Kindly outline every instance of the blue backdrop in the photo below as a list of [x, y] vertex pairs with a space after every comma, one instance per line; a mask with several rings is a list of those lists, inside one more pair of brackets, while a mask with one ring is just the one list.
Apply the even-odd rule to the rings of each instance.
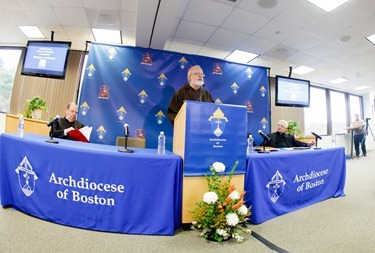
[[229, 62], [218, 59], [145, 48], [93, 43], [90, 50], [85, 69], [79, 100], [79, 112], [78, 119], [86, 125], [94, 127], [89, 142], [115, 145], [117, 136], [124, 136], [124, 123], [128, 124], [130, 128], [130, 137], [135, 137], [135, 129], [142, 129], [145, 133], [147, 148], [157, 148], [157, 137], [160, 131], [164, 131], [167, 138], [167, 149], [172, 150], [173, 129], [166, 115], [169, 102], [174, 92], [187, 82], [187, 72], [190, 67], [197, 64], [201, 66], [205, 74], [206, 89], [211, 93], [216, 103], [223, 103], [247, 106], [248, 125], [246, 130], [252, 133], [258, 145], [261, 141], [261, 137], [256, 133], [260, 129], [269, 133], [270, 104], [269, 99], [269, 88], [267, 68]]

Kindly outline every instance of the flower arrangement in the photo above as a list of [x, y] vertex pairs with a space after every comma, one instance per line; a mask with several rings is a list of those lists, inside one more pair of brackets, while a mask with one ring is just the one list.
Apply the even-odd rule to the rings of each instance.
[[195, 203], [196, 207], [191, 211], [193, 219], [192, 226], [196, 229], [201, 230], [201, 236], [209, 240], [220, 242], [231, 238], [235, 238], [237, 242], [241, 242], [244, 238], [238, 233], [241, 232], [251, 233], [251, 230], [246, 227], [246, 222], [251, 213], [249, 208], [244, 205], [243, 197], [245, 192], [240, 193], [236, 190], [235, 186], [230, 184], [231, 179], [238, 164], [238, 162], [235, 163], [226, 181], [222, 179], [221, 175], [225, 170], [225, 165], [220, 162], [215, 162], [210, 167], [211, 176], [210, 174], [205, 176], [208, 186], [208, 192], [205, 193], [201, 201]]

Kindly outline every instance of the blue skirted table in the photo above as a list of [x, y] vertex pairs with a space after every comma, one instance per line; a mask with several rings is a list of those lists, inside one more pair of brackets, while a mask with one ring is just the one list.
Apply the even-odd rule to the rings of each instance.
[[245, 201], [247, 205], [252, 207], [251, 223], [258, 224], [273, 218], [308, 206], [332, 197], [336, 197], [345, 196], [344, 190], [346, 175], [346, 164], [344, 147], [333, 148], [298, 150], [285, 150], [275, 151], [268, 153], [255, 153], [248, 156], [245, 180]]
[[0, 183], [1, 205], [10, 207], [39, 218], [56, 223], [86, 229], [133, 234], [168, 235], [173, 235], [175, 229], [181, 225], [182, 158], [169, 152], [165, 155], [157, 155], [157, 149], [140, 149], [134, 148], [135, 152], [130, 154], [117, 151], [119, 147], [106, 145], [76, 142], [67, 140], [57, 139], [59, 144], [45, 143], [46, 137], [28, 134], [23, 138], [10, 134], [1, 134], [0, 139]]

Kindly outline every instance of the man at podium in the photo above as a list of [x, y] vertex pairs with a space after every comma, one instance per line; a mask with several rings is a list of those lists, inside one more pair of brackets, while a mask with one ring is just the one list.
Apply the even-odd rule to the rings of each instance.
[[184, 100], [191, 100], [205, 102], [214, 102], [212, 97], [210, 93], [209, 93], [207, 89], [203, 89], [202, 86], [204, 86], [204, 78], [205, 76], [202, 69], [199, 65], [195, 65], [188, 70], [187, 77], [189, 84], [184, 84], [181, 88], [176, 91], [170, 101], [168, 108], [167, 115], [173, 127], [174, 124], [174, 120], [176, 116], [183, 104]]

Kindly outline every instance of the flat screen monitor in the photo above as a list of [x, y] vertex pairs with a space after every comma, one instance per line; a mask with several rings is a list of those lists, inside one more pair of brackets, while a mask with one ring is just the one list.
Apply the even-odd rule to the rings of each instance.
[[68, 56], [70, 51], [71, 42], [47, 41], [28, 41], [24, 59], [21, 74], [23, 75], [52, 78], [64, 79], [66, 70]]
[[276, 88], [275, 97], [275, 105], [278, 106], [303, 107], [309, 107], [310, 103], [310, 81], [306, 80], [299, 79], [281, 76], [276, 76], [276, 80], [275, 84]]

